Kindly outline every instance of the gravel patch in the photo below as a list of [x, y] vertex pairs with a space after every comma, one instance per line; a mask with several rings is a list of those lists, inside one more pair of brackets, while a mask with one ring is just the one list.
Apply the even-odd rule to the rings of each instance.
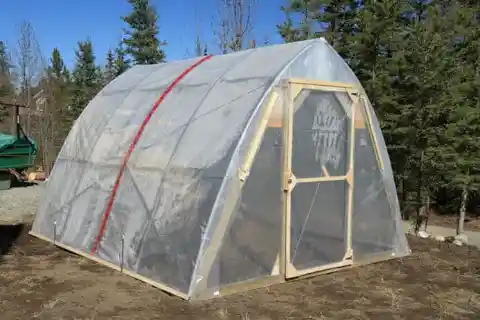
[[29, 223], [33, 222], [40, 199], [44, 189], [44, 183], [42, 181], [36, 185], [21, 187], [15, 187], [8, 190], [0, 190], [0, 224], [12, 224]]

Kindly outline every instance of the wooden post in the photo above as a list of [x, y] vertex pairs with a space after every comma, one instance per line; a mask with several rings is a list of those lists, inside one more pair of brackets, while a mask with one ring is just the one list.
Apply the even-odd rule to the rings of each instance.
[[14, 109], [13, 116], [12, 121], [13, 119], [12, 128], [12, 135], [16, 136], [18, 140], [18, 138], [20, 138], [21, 127], [20, 122], [20, 113], [19, 108], [27, 108], [27, 106], [15, 103], [8, 103], [0, 101], [0, 105], [3, 105], [9, 107], [13, 107]]

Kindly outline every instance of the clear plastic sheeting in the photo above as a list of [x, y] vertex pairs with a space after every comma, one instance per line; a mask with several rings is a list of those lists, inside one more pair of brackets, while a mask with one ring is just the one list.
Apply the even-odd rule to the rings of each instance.
[[[336, 52], [323, 39], [259, 48], [206, 59], [200, 58], [147, 66], [135, 66], [106, 86], [89, 104], [75, 123], [63, 146], [47, 184], [47, 189], [38, 210], [31, 233], [83, 254], [112, 264], [171, 293], [190, 299], [204, 299], [222, 294], [224, 288], [273, 277], [284, 277], [287, 263], [300, 271], [345, 260], [348, 249], [352, 249], [354, 261], [384, 254], [402, 256], [410, 251], [401, 229], [399, 209], [390, 164], [378, 122], [367, 99], [362, 99], [354, 114], [352, 98], [346, 90], [326, 91], [309, 86], [293, 98], [287, 80], [295, 78], [326, 83], [339, 82], [355, 87], [362, 96], [363, 91], [356, 77]], [[306, 180], [296, 185], [290, 193], [284, 189], [288, 171]], [[362, 115], [356, 121], [355, 132], [351, 132], [352, 114]], [[291, 141], [286, 139], [290, 120], [293, 128]], [[354, 157], [349, 157], [353, 134], [355, 138]], [[330, 177], [344, 177], [335, 181], [316, 181]], [[140, 135], [139, 130], [148, 115], [149, 120]], [[285, 245], [288, 241], [291, 255], [285, 255]], [[353, 173], [353, 185], [349, 185], [348, 174]], [[151, 115], [152, 107], [159, 102], [158, 109]], [[135, 149], [129, 149], [135, 139]], [[128, 161], [121, 167], [128, 153]]]

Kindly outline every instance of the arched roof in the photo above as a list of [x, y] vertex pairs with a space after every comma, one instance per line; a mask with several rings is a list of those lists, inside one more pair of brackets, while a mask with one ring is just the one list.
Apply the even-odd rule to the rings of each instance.
[[[174, 87], [150, 120], [129, 163], [147, 167], [170, 163], [184, 166], [200, 168], [219, 160], [245, 126], [250, 116], [273, 83], [283, 77], [295, 77], [357, 84], [358, 80], [336, 52], [321, 39], [260, 48], [214, 57], [194, 69]], [[80, 159], [100, 163], [119, 164], [138, 128], [163, 91], [183, 72], [200, 58], [154, 65], [134, 67], [110, 83], [94, 98], [80, 117], [59, 157]], [[203, 151], [208, 148], [208, 157]]]

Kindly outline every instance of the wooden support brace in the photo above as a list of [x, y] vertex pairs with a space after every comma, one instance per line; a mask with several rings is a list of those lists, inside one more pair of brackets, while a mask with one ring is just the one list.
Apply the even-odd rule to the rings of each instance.
[[363, 97], [362, 96], [363, 103], [364, 101], [363, 106], [366, 112], [369, 131], [372, 141], [374, 145], [373, 147], [375, 151], [377, 158], [377, 160], [380, 166], [380, 169], [383, 170], [384, 166], [383, 160], [380, 154], [378, 140], [375, 134], [373, 127], [373, 120], [371, 112], [368, 105], [365, 100], [367, 98]]

